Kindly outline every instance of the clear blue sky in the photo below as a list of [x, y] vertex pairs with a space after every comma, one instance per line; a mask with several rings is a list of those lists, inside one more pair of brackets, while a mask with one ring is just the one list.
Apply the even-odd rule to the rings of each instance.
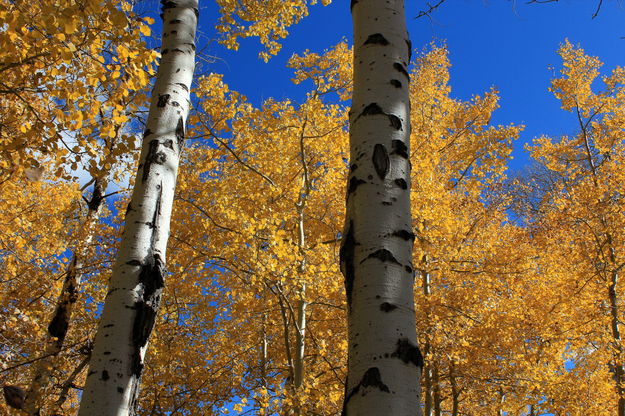
[[[494, 86], [500, 90], [501, 108], [495, 113], [492, 123], [521, 123], [527, 125], [520, 141], [515, 144], [513, 168], [520, 168], [527, 160], [522, 144], [541, 134], [557, 135], [575, 132], [574, 119], [559, 109], [559, 102], [547, 90], [551, 78], [560, 64], [556, 51], [559, 44], [567, 37], [572, 43], [581, 45], [588, 53], [598, 56], [605, 64], [604, 70], [609, 71], [618, 65], [625, 65], [625, 13], [625, 3], [621, 5], [619, 0], [605, 0], [599, 15], [591, 19], [599, 0], [561, 0], [556, 3], [527, 5], [525, 0], [447, 0], [428, 18], [413, 19], [426, 5], [426, 0], [406, 0], [410, 35], [415, 49], [423, 49], [433, 40], [446, 42], [450, 51], [452, 96], [467, 99]], [[292, 73], [284, 64], [293, 53], [300, 53], [305, 49], [320, 52], [345, 38], [351, 40], [351, 19], [348, 0], [334, 0], [330, 6], [313, 5], [308, 17], [292, 29], [280, 53], [267, 64], [258, 59], [259, 44], [256, 39], [244, 39], [238, 52], [226, 50], [213, 41], [204, 49], [204, 53], [218, 57], [214, 64], [200, 63], [200, 71], [223, 73], [231, 87], [243, 93], [256, 105], [268, 97], [301, 99], [306, 89], [291, 85]], [[200, 25], [200, 45], [216, 37], [213, 27], [217, 17], [217, 7], [213, 1], [202, 3]]]

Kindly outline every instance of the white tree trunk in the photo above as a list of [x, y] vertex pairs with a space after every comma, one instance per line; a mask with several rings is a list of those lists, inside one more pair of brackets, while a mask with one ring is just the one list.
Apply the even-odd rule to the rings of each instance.
[[82, 270], [84, 261], [93, 238], [108, 181], [107, 179], [95, 179], [93, 192], [91, 198], [87, 203], [88, 211], [85, 219], [82, 223], [78, 242], [64, 278], [64, 283], [57, 301], [52, 318], [47, 328], [43, 358], [34, 365], [32, 382], [25, 397], [23, 410], [29, 415], [39, 415], [50, 379], [55, 366], [55, 362], [58, 355], [63, 349], [64, 341], [68, 331], [75, 304], [78, 299], [82, 278]]
[[189, 96], [195, 61], [195, 36], [198, 14], [198, 0], [163, 0], [163, 30], [162, 55], [154, 88], [143, 142], [139, 168], [131, 200], [127, 209], [125, 226], [96, 336], [89, 370], [79, 412], [80, 416], [102, 415], [106, 416], [134, 414], [147, 343], [155, 321], [164, 284], [166, 248], [180, 152], [184, 141], [185, 123], [190, 104]]
[[417, 345], [413, 293], [414, 277], [412, 261], [412, 246], [414, 238], [410, 211], [409, 112], [409, 75], [407, 71], [411, 48], [407, 35], [403, 0], [351, 0], [354, 31], [354, 88], [350, 118], [350, 171], [347, 195], [347, 216], [340, 254], [342, 271], [344, 275], [349, 309], [348, 316], [349, 333], [348, 370], [343, 415], [415, 416], [421, 414], [419, 381], [423, 358]]
[[[302, 129], [302, 136], [300, 140], [301, 157], [303, 170], [302, 187], [299, 200], [296, 204], [298, 215], [298, 247], [301, 255], [304, 256], [299, 264], [298, 271], [302, 280], [299, 290], [299, 297], [297, 307], [296, 338], [294, 365], [294, 386], [296, 391], [302, 386], [304, 379], [305, 344], [306, 328], [306, 316], [308, 304], [306, 300], [306, 284], [303, 276], [306, 269], [305, 249], [306, 245], [305, 236], [305, 212], [306, 204], [310, 190], [308, 173], [308, 169], [306, 161], [306, 154], [303, 142], [303, 135], [304, 129]], [[297, 414], [300, 414], [299, 409]]]

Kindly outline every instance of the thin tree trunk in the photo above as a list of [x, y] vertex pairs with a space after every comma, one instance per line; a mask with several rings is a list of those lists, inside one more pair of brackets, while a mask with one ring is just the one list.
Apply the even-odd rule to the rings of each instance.
[[433, 416], [433, 403], [432, 380], [432, 371], [429, 365], [430, 364], [426, 364], [424, 368], [424, 388], [425, 392], [424, 396], [424, 409], [423, 416]]
[[417, 345], [413, 293], [412, 245], [414, 238], [410, 211], [409, 114], [409, 75], [407, 71], [411, 48], [407, 35], [403, 0], [351, 0], [354, 34], [354, 86], [350, 119], [350, 171], [347, 189], [347, 212], [340, 253], [341, 269], [345, 279], [348, 308], [348, 371], [343, 415], [399, 416], [420, 414], [420, 375], [424, 360]]
[[458, 416], [459, 412], [459, 401], [460, 391], [458, 388], [456, 376], [455, 371], [455, 367], [453, 362], [450, 362], [449, 377], [451, 386], [452, 398], [452, 411], [451, 416]]
[[611, 273], [611, 280], [609, 288], [610, 314], [614, 353], [614, 364], [616, 388], [618, 396], [618, 411], [617, 416], [625, 416], [625, 367], [623, 364], [623, 351], [620, 326], [618, 300], [617, 293], [619, 278], [618, 272]]
[[302, 189], [298, 200], [296, 204], [298, 215], [298, 248], [302, 259], [298, 267], [298, 272], [301, 280], [297, 308], [296, 337], [296, 347], [294, 365], [294, 386], [296, 391], [302, 386], [304, 377], [305, 341], [306, 327], [306, 311], [307, 307], [306, 294], [306, 284], [303, 275], [306, 269], [305, 249], [306, 245], [305, 234], [305, 212], [307, 199], [310, 191], [310, 187], [306, 154], [304, 143], [304, 135], [307, 123], [307, 119], [303, 123], [300, 136], [300, 154], [303, 172], [302, 179]]
[[263, 312], [262, 317], [262, 336], [260, 358], [260, 367], [261, 386], [267, 388], [267, 376], [268, 354], [267, 326], [267, 316], [266, 312]]
[[94, 344], [94, 348], [79, 411], [80, 416], [103, 415], [119, 416], [134, 414], [148, 341], [156, 319], [165, 277], [166, 248], [180, 152], [184, 142], [185, 124], [190, 104], [189, 94], [195, 62], [195, 36], [198, 14], [198, 0], [163, 0], [163, 30], [162, 55], [154, 88], [143, 141], [139, 169], [126, 215], [126, 222]]
[[87, 202], [88, 212], [80, 228], [77, 244], [67, 270], [62, 288], [57, 301], [55, 309], [47, 329], [46, 338], [44, 342], [44, 357], [35, 364], [31, 383], [24, 401], [24, 410], [26, 414], [35, 416], [40, 414], [41, 409], [55, 364], [57, 356], [62, 350], [76, 302], [77, 302], [82, 279], [84, 261], [94, 236], [95, 228], [98, 221], [107, 183], [107, 179], [95, 179], [91, 199]]
[[275, 293], [278, 298], [283, 325], [283, 334], [285, 349], [286, 356], [288, 369], [288, 378], [291, 384], [294, 377], [294, 365], [291, 350], [290, 334], [289, 325], [289, 320], [287, 312], [287, 308], [284, 304], [281, 293]]
[[62, 408], [68, 397], [70, 389], [75, 386], [74, 381], [83, 370], [88, 365], [90, 357], [90, 354], [84, 357], [84, 358], [74, 370], [68, 378], [63, 384], [58, 398], [55, 404], [55, 414], [63, 414], [63, 410]]
[[437, 367], [435, 365], [433, 368], [433, 391], [434, 413], [435, 416], [442, 416], [442, 400], [440, 386], [439, 372]]
[[[432, 381], [433, 377], [431, 363], [433, 360], [428, 359], [423, 368], [424, 374], [424, 416], [433, 416], [433, 403], [434, 401], [433, 396]], [[430, 274], [428, 271], [428, 257], [427, 254], [422, 256], [421, 267], [419, 273], [421, 277], [424, 297], [425, 296], [427, 300], [431, 293]], [[426, 332], [424, 341], [424, 353], [426, 357], [431, 357], [431, 348], [429, 340], [429, 328]], [[426, 315], [429, 311], [429, 307], [426, 313]], [[425, 318], [429, 320], [428, 316]]]
[[499, 391], [499, 401], [498, 405], [497, 416], [506, 416], [506, 412], [503, 410], [503, 406], [505, 399], [505, 394], [501, 388]]
[[305, 340], [306, 322], [306, 313], [307, 303], [304, 297], [306, 288], [305, 284], [301, 286], [302, 297], [298, 300], [297, 317], [296, 346], [295, 347], [294, 372], [294, 387], [297, 389], [301, 387], [303, 383], [304, 375]]

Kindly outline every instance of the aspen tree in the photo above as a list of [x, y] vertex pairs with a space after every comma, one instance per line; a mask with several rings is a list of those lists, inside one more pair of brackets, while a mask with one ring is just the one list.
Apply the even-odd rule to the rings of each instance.
[[354, 77], [352, 106], [350, 114], [350, 170], [347, 189], [347, 212], [340, 252], [341, 270], [345, 278], [348, 307], [348, 371], [343, 410], [343, 415], [420, 415], [419, 381], [423, 360], [416, 338], [413, 286], [412, 246], [414, 239], [410, 209], [409, 114], [409, 77], [407, 66], [410, 60], [411, 46], [406, 30], [403, 0], [356, 0], [351, 2], [354, 33]]
[[91, 198], [87, 202], [88, 212], [82, 224], [78, 244], [68, 265], [63, 284], [51, 319], [47, 327], [44, 358], [38, 361], [35, 367], [31, 384], [25, 398], [23, 406], [25, 412], [32, 416], [40, 414], [43, 398], [53, 370], [55, 359], [62, 350], [69, 327], [74, 307], [77, 301], [82, 279], [82, 271], [89, 246], [93, 239], [98, 221], [108, 179], [94, 178], [94, 184]]
[[180, 152], [184, 142], [186, 120], [190, 104], [189, 95], [195, 62], [195, 34], [198, 16], [198, 0], [163, 0], [163, 30], [161, 59], [153, 92], [143, 141], [139, 167], [132, 196], [126, 212], [126, 223], [95, 340], [93, 353], [78, 415], [125, 415], [134, 413], [148, 340], [154, 325], [164, 284], [167, 240]]

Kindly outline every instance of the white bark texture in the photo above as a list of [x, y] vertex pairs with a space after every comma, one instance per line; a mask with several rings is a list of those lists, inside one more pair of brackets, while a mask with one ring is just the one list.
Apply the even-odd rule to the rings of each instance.
[[195, 63], [195, 34], [198, 16], [198, 0], [163, 0], [163, 28], [162, 55], [154, 88], [143, 141], [139, 168], [131, 200], [127, 209], [125, 226], [96, 336], [89, 370], [79, 412], [80, 416], [117, 416], [134, 414], [148, 340], [154, 325], [164, 284], [166, 248], [180, 152], [184, 142], [185, 124], [190, 105], [189, 95]]
[[413, 294], [414, 278], [412, 259], [413, 234], [410, 209], [409, 114], [409, 75], [407, 70], [411, 49], [407, 34], [403, 0], [351, 0], [354, 34], [354, 88], [350, 118], [350, 170], [347, 194], [347, 215], [340, 253], [341, 269], [344, 274], [349, 311], [348, 316], [349, 337], [348, 370], [343, 415], [392, 416], [413, 416], [421, 414], [419, 381], [423, 358], [417, 345]]
[[[302, 386], [304, 379], [305, 344], [306, 334], [306, 316], [308, 304], [306, 300], [306, 283], [302, 282], [300, 287], [297, 308], [296, 335], [296, 341], [294, 363], [294, 376], [293, 383], [296, 390]], [[303, 139], [303, 133], [304, 129], [302, 129], [302, 136], [300, 139], [300, 151], [303, 169], [302, 188], [299, 199], [296, 205], [298, 213], [298, 246], [300, 253], [303, 257], [298, 268], [298, 272], [302, 277], [306, 269], [305, 248], [306, 248], [305, 231], [305, 212], [308, 196], [310, 192], [308, 170]], [[301, 414], [298, 410], [297, 414]]]

